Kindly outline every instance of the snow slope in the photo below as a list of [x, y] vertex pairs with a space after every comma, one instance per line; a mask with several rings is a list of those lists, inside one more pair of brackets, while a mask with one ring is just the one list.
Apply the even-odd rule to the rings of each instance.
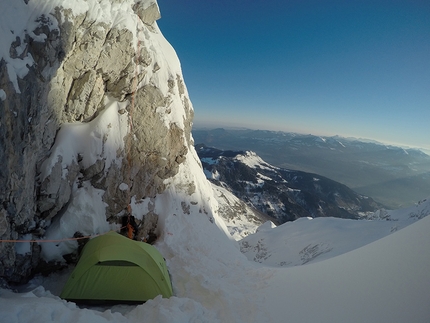
[[[31, 291], [22, 293], [0, 290], [2, 322], [44, 322], [140, 322], [144, 321], [159, 322], [340, 322], [379, 322], [402, 323], [406, 322], [427, 323], [430, 317], [430, 281], [427, 276], [430, 269], [430, 259], [427, 255], [430, 244], [430, 217], [426, 217], [409, 226], [375, 242], [342, 255], [312, 264], [287, 268], [265, 267], [246, 260], [236, 247], [220, 230], [204, 217], [194, 212], [188, 215], [169, 215], [164, 220], [165, 236], [156, 245], [166, 258], [171, 275], [175, 296], [169, 299], [157, 298], [139, 306], [118, 306], [111, 308], [79, 308], [74, 304], [61, 300], [40, 286]], [[53, 286], [63, 281], [54, 275], [44, 284]]]
[[418, 222], [382, 239], [346, 254], [319, 263], [276, 271], [268, 283], [268, 287], [260, 292], [271, 295], [271, 301], [266, 304], [272, 315], [273, 322], [289, 321], [298, 323], [303, 322], [399, 322], [430, 322], [430, 281], [429, 277], [430, 261], [429, 253], [430, 241], [430, 217], [426, 217]]
[[354, 220], [334, 218], [302, 218], [292, 222], [288, 222], [274, 228], [264, 226], [255, 233], [248, 236], [240, 241], [241, 249], [248, 259], [271, 266], [289, 267], [324, 260], [358, 248], [381, 238], [409, 225], [430, 214], [430, 198], [414, 206], [397, 210], [379, 210], [370, 215], [367, 220]]

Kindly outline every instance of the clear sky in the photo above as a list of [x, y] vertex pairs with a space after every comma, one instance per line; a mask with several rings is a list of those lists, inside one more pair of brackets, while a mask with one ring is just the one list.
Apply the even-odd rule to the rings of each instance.
[[158, 0], [162, 18], [158, 22], [163, 34], [175, 49], [181, 61], [184, 77], [195, 111], [194, 126], [236, 126], [327, 135], [353, 136], [430, 149], [430, 0], [345, 0], [341, 1], [307, 0]]

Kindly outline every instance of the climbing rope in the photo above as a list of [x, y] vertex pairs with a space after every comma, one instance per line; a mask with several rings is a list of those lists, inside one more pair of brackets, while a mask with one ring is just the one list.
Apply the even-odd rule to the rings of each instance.
[[127, 199], [128, 203], [127, 208], [127, 236], [131, 239], [133, 239], [134, 233], [134, 229], [131, 223], [131, 213], [132, 215], [131, 200], [132, 175], [131, 173], [133, 164], [132, 159], [131, 152], [133, 132], [133, 116], [135, 105], [135, 100], [138, 87], [139, 61], [141, 51], [141, 47], [139, 35], [139, 28], [136, 23], [136, 33], [137, 41], [136, 54], [134, 58], [135, 67], [133, 80], [132, 87], [132, 91], [130, 107], [129, 112], [129, 134], [127, 138], [126, 145], [126, 150], [128, 166], [128, 182]]
[[53, 243], [67, 241], [74, 241], [82, 239], [85, 239], [98, 236], [102, 234], [98, 234], [98, 235], [82, 237], [71, 238], [57, 239], [51, 239], [47, 240], [37, 239], [23, 240], [5, 239], [1, 239], [0, 242], [3, 243], [48, 243]]
[[67, 241], [75, 241], [85, 239], [89, 239], [104, 235], [110, 232], [118, 232], [127, 227], [125, 226], [122, 227], [116, 230], [111, 230], [103, 233], [91, 235], [77, 237], [58, 239], [27, 239], [29, 240], [23, 239], [19, 240], [15, 239], [0, 239], [0, 243], [57, 243]]

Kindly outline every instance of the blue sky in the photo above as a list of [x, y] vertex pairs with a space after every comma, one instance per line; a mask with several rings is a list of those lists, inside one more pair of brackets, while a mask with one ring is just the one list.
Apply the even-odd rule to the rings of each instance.
[[342, 1], [308, 0], [180, 0], [158, 0], [162, 18], [158, 21], [161, 31], [175, 49], [180, 59], [186, 84], [195, 110], [194, 126], [235, 126], [316, 134], [352, 136], [430, 149], [430, 4], [428, 0], [391, 1], [375, 0], [346, 0]]

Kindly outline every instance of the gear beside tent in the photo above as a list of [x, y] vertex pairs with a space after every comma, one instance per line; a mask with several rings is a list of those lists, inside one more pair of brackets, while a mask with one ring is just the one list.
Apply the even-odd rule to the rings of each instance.
[[129, 239], [115, 232], [110, 232], [91, 240], [84, 246], [80, 260], [68, 280], [60, 296], [61, 298], [79, 303], [102, 303], [106, 302], [125, 303], [143, 302], [161, 295], [167, 299], [173, 294], [170, 279], [164, 258], [156, 248], [146, 243]]

